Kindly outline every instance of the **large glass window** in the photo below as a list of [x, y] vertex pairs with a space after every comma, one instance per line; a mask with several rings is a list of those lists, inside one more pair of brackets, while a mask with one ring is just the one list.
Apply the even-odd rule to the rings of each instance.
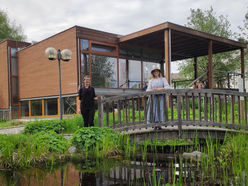
[[105, 52], [109, 52], [114, 53], [116, 51], [116, 47], [103, 45], [92, 43], [91, 49], [97, 51]]
[[44, 100], [44, 111], [45, 115], [57, 115], [58, 113], [58, 103], [56, 98], [52, 99], [50, 99]]
[[89, 74], [89, 60], [88, 62], [89, 58], [88, 54], [82, 53], [81, 56], [81, 78], [82, 78], [87, 74]]
[[139, 61], [133, 60], [129, 60], [129, 88], [141, 88], [141, 62]]
[[88, 50], [89, 48], [89, 41], [87, 40], [81, 39], [81, 50]]
[[119, 59], [119, 79], [120, 83], [119, 81], [120, 88], [128, 88], [127, 69], [127, 64], [126, 59]]
[[13, 76], [17, 76], [18, 75], [17, 64], [17, 59], [15, 58], [11, 58], [11, 68], [12, 74]]
[[96, 55], [92, 55], [91, 68], [92, 73], [91, 76], [92, 80], [92, 84], [94, 87], [113, 88], [117, 88], [117, 59], [112, 57]]
[[63, 107], [62, 105], [63, 109], [63, 114], [66, 115], [76, 114], [77, 113], [76, 108], [76, 97], [66, 97], [64, 98], [63, 99]]
[[17, 50], [16, 48], [11, 48], [11, 56], [16, 56]]
[[12, 96], [14, 97], [18, 97], [18, 81], [17, 77], [12, 77]]
[[31, 103], [31, 115], [34, 116], [41, 116], [42, 114], [42, 101], [40, 100], [32, 100]]
[[22, 117], [26, 117], [29, 116], [29, 101], [22, 101], [21, 104], [21, 115]]

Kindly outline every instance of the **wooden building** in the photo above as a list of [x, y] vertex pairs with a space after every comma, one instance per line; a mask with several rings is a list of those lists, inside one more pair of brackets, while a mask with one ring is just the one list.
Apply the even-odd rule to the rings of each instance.
[[244, 74], [244, 54], [245, 44], [198, 31], [168, 22], [167, 22], [124, 36], [77, 26], [68, 29], [44, 40], [32, 45], [29, 43], [6, 40], [0, 43], [0, 118], [7, 114], [9, 118], [52, 117], [59, 115], [59, 85], [58, 64], [56, 60], [51, 62], [45, 57], [44, 52], [46, 48], [51, 47], [62, 50], [66, 48], [72, 51], [72, 59], [68, 62], [61, 62], [62, 80], [62, 91], [63, 103], [62, 107], [64, 115], [79, 114], [79, 102], [77, 94], [79, 88], [82, 82], [81, 79], [86, 74], [90, 74], [92, 78], [92, 84], [96, 89], [97, 95], [113, 95], [135, 93], [143, 90], [145, 80], [151, 76], [150, 71], [154, 66], [158, 66], [162, 71], [169, 82], [171, 82], [171, 76], [170, 69], [171, 62], [184, 59], [194, 58], [197, 65], [197, 57], [202, 56], [208, 56], [208, 75], [209, 87], [213, 89], [213, 76], [212, 55], [217, 53], [235, 50], [241, 50], [241, 73]]

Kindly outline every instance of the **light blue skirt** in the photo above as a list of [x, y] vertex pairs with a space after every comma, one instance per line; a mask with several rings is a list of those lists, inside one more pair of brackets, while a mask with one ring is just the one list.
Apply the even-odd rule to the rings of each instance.
[[147, 121], [148, 124], [152, 123], [165, 122], [164, 111], [164, 99], [165, 95], [151, 95], [148, 99], [147, 119]]

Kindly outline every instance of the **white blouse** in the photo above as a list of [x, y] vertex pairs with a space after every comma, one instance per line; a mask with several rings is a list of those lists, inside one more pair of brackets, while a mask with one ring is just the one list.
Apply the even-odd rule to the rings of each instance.
[[166, 79], [163, 77], [159, 77], [161, 78], [154, 78], [150, 80], [146, 91], [152, 91], [153, 88], [160, 88], [171, 89], [171, 87], [168, 83]]

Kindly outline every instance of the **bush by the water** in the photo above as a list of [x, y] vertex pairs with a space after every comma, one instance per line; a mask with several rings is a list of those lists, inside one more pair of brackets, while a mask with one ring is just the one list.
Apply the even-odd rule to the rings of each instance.
[[80, 116], [75, 116], [75, 117], [63, 119], [64, 120], [43, 120], [30, 122], [25, 126], [24, 130], [24, 134], [33, 134], [44, 131], [49, 131], [51, 130], [57, 133], [65, 133], [74, 132], [78, 129], [82, 127], [83, 125], [82, 117]]
[[64, 137], [52, 131], [47, 132], [43, 132], [33, 135], [29, 135], [29, 136], [21, 134], [9, 135], [0, 135], [0, 168], [11, 168], [26, 167], [33, 163], [42, 162], [50, 158], [54, 153], [55, 157], [61, 153], [66, 152], [69, 146], [68, 143]]
[[87, 128], [82, 128], [76, 131], [73, 136], [72, 141], [72, 145], [74, 145], [77, 149], [80, 152], [84, 152], [88, 150], [89, 149], [95, 149], [93, 148], [101, 149], [101, 151], [107, 150], [106, 151], [113, 149], [113, 148], [117, 148], [120, 137], [121, 136], [120, 133], [116, 132], [112, 129], [107, 127], [102, 128], [94, 127], [85, 127]]

